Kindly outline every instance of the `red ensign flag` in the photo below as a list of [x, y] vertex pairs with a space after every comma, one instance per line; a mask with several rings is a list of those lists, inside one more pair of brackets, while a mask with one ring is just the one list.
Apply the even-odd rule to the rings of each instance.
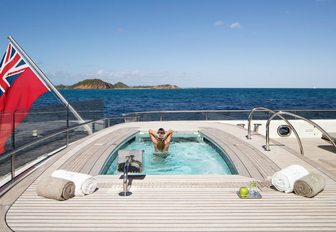
[[[13, 127], [15, 128], [27, 115], [32, 105], [36, 99], [49, 90], [49, 89], [40, 78], [36, 75], [11, 44], [9, 44], [7, 50], [0, 63], [0, 155], [5, 151], [5, 145], [12, 132]], [[13, 125], [14, 119], [15, 121], [14, 125]], [[12, 116], [16, 113], [14, 117]]]

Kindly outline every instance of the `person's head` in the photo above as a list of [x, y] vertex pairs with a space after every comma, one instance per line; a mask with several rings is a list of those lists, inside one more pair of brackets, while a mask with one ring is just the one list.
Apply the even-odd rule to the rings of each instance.
[[157, 132], [158, 137], [159, 139], [163, 139], [165, 134], [165, 130], [163, 128], [159, 128]]

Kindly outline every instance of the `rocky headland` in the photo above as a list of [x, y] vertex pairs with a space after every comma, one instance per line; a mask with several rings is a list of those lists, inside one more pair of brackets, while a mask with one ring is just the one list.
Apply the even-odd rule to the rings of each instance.
[[121, 82], [118, 82], [114, 84], [109, 83], [99, 79], [87, 79], [72, 85], [57, 85], [56, 88], [61, 89], [131, 89], [139, 88], [160, 89], [173, 89], [180, 88], [176, 85], [166, 84], [161, 85], [147, 86], [129, 86]]

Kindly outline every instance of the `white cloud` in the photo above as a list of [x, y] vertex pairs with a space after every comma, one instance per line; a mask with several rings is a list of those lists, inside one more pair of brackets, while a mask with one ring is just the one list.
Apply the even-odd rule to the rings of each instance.
[[225, 25], [225, 23], [221, 20], [217, 20], [219, 21], [214, 22], [214, 26], [219, 27], [224, 27]]
[[235, 22], [233, 23], [229, 26], [231, 29], [242, 29], [243, 27], [239, 22]]
[[227, 25], [223, 22], [225, 21], [219, 20], [215, 22], [214, 23], [213, 25], [217, 27], [227, 28], [234, 29], [242, 29], [243, 27], [239, 22], [235, 22], [229, 25]]
[[103, 74], [104, 72], [104, 70], [103, 69], [99, 69], [97, 72], [97, 76], [99, 76]]

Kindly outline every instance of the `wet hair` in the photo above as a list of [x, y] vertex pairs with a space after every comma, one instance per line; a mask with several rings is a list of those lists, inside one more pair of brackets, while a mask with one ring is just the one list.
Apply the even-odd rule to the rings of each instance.
[[159, 132], [157, 133], [161, 132], [165, 133], [165, 130], [163, 128], [159, 128], [157, 132]]

